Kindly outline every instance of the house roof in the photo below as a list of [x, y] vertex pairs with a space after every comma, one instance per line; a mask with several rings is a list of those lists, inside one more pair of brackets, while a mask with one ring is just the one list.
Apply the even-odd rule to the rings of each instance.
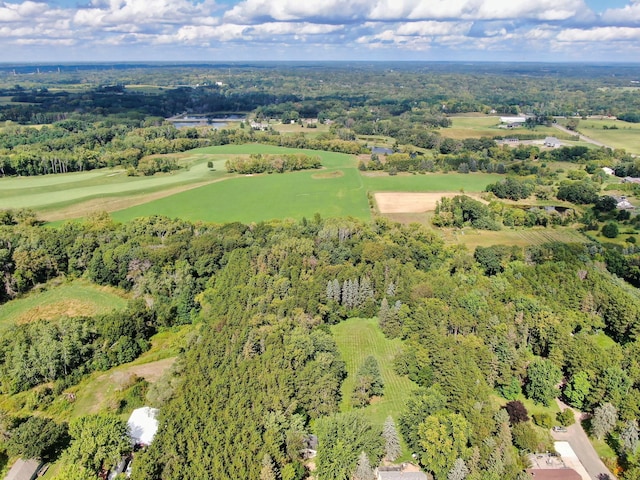
[[426, 474], [422, 472], [413, 472], [391, 471], [378, 471], [378, 480], [429, 480]]
[[527, 122], [525, 117], [515, 116], [502, 116], [504, 117], [500, 117], [501, 122], [504, 123], [523, 123]]
[[42, 464], [40, 461], [33, 459], [26, 460], [18, 459], [10, 470], [4, 480], [31, 480], [35, 478], [37, 473], [39, 469]]
[[146, 445], [150, 445], [158, 429], [157, 415], [160, 410], [149, 407], [143, 407], [133, 411], [127, 422], [130, 430], [130, 435], [134, 443], [141, 443]]
[[582, 480], [582, 477], [574, 470], [570, 468], [560, 468], [558, 469], [533, 469], [527, 470], [532, 479], [539, 480]]

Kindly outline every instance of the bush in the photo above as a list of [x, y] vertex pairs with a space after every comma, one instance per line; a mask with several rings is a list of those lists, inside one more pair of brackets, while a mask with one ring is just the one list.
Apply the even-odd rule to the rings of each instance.
[[619, 231], [617, 223], [613, 222], [609, 222], [603, 226], [602, 229], [602, 233], [605, 237], [610, 238], [615, 238], [619, 235]]
[[563, 411], [556, 414], [556, 419], [558, 423], [563, 426], [567, 427], [575, 423], [575, 418], [572, 410], [567, 408]]
[[534, 423], [539, 426], [546, 429], [551, 429], [554, 424], [554, 420], [550, 414], [544, 413], [534, 414], [533, 419]]

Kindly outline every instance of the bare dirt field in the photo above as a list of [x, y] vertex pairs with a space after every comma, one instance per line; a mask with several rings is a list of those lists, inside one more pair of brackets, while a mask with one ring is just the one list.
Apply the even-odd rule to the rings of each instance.
[[375, 198], [378, 210], [381, 214], [398, 213], [422, 213], [435, 210], [436, 204], [443, 197], [453, 198], [461, 193], [449, 192], [413, 193], [405, 192], [380, 192], [375, 194]]

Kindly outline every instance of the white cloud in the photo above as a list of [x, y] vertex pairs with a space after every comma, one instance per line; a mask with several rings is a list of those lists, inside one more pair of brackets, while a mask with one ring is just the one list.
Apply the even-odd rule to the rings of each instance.
[[608, 9], [602, 13], [602, 21], [608, 24], [621, 25], [640, 24], [640, 1], [635, 1], [628, 5], [622, 8], [614, 9]]
[[557, 40], [563, 42], [588, 42], [592, 43], [601, 42], [611, 42], [633, 40], [640, 40], [640, 28], [622, 27], [598, 27], [589, 29], [568, 29], [561, 32], [557, 35]]
[[225, 18], [231, 21], [250, 22], [266, 19], [281, 21], [289, 21], [305, 19], [318, 19], [323, 21], [348, 22], [372, 20], [448, 20], [452, 19], [475, 20], [510, 19], [522, 18], [552, 21], [565, 20], [582, 15], [589, 10], [583, 0], [429, 0], [379, 0], [375, 1], [357, 0], [346, 2], [342, 0], [328, 0], [317, 2], [294, 0], [244, 0], [226, 13]]

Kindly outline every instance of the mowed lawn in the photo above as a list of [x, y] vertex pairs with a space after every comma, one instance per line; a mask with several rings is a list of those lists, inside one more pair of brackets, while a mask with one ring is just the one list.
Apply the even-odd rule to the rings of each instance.
[[395, 357], [402, 349], [402, 341], [398, 339], [388, 340], [379, 327], [376, 319], [352, 318], [330, 327], [342, 358], [346, 364], [348, 375], [343, 384], [341, 410], [347, 411], [352, 409], [350, 401], [356, 373], [367, 357], [371, 355], [377, 360], [384, 382], [384, 395], [363, 409], [368, 418], [376, 425], [382, 426], [388, 415], [392, 416], [396, 424], [406, 405], [411, 393], [419, 387], [406, 377], [396, 374], [393, 368], [393, 361]]
[[49, 320], [65, 316], [73, 317], [80, 316], [88, 316], [124, 309], [127, 302], [125, 295], [117, 290], [112, 288], [97, 286], [81, 280], [75, 281], [52, 287], [45, 291], [32, 293], [23, 298], [15, 299], [0, 306], [0, 330], [4, 330], [17, 323], [25, 323], [42, 319]]

